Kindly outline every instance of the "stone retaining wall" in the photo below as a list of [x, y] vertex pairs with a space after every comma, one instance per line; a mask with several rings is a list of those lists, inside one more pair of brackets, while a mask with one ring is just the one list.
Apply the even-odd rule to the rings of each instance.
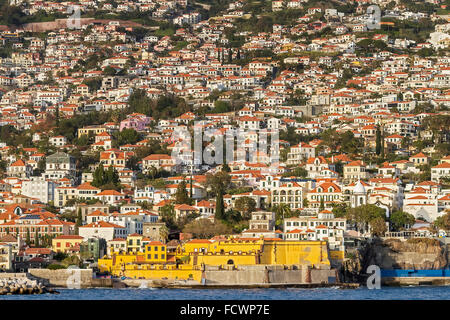
[[92, 280], [93, 274], [92, 269], [60, 269], [56, 270], [42, 269], [29, 269], [29, 274], [31, 277], [42, 281], [49, 286], [60, 287], [87, 288], [92, 286]]

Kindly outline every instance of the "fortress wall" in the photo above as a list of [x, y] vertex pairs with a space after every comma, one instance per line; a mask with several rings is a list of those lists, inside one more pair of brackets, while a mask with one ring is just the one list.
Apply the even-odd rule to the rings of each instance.
[[206, 285], [246, 285], [269, 284], [306, 284], [308, 283], [315, 284], [335, 282], [335, 269], [326, 269], [322, 270], [318, 269], [311, 269], [308, 275], [307, 269], [302, 268], [294, 269], [290, 268], [286, 269], [281, 265], [274, 265], [272, 266], [259, 266], [260, 268], [249, 268], [241, 266], [238, 270], [205, 271], [206, 279]]

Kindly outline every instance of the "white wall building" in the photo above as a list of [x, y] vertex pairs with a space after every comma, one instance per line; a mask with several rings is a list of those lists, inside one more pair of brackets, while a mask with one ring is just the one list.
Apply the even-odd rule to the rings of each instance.
[[47, 203], [50, 201], [54, 201], [56, 183], [47, 180], [39, 177], [39, 178], [32, 177], [31, 180], [22, 182], [21, 191], [22, 194], [29, 197], [38, 199], [43, 203]]

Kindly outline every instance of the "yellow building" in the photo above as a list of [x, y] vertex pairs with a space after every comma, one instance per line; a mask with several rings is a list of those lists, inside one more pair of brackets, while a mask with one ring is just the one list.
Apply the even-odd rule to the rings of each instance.
[[151, 241], [150, 239], [138, 234], [130, 234], [126, 239], [118, 238], [108, 241], [107, 248], [108, 246], [108, 258], [99, 259], [99, 265], [102, 264], [102, 271], [112, 272], [115, 269], [122, 268], [126, 265], [132, 263], [156, 264], [167, 263], [168, 259], [166, 249], [166, 245], [158, 241]]
[[104, 132], [107, 132], [107, 128], [103, 126], [99, 125], [91, 125], [93, 126], [88, 126], [81, 128], [78, 129], [78, 137], [80, 137], [83, 135], [90, 135], [95, 136]]
[[123, 253], [127, 251], [127, 240], [123, 238], [116, 238], [109, 241], [108, 240], [107, 247], [107, 254], [110, 256], [112, 256], [113, 252], [119, 253]]
[[67, 251], [71, 251], [75, 248], [79, 247], [80, 243], [83, 241], [83, 237], [78, 235], [61, 235], [51, 240], [53, 241], [52, 242], [52, 250], [55, 252], [62, 252], [66, 253]]
[[205, 265], [223, 268], [227, 265], [239, 266], [260, 265], [301, 265], [319, 269], [321, 268], [330, 269], [329, 251], [326, 241], [285, 241], [280, 239], [248, 238], [232, 238], [215, 241], [200, 239], [192, 240], [177, 248], [176, 252], [168, 253], [166, 247], [163, 243], [154, 241], [145, 246], [145, 252], [129, 253], [122, 253], [114, 252], [112, 256], [99, 259], [98, 264], [101, 272], [108, 272], [117, 276], [152, 278], [189, 279], [199, 280], [201, 276], [201, 270]]
[[167, 262], [167, 258], [166, 247], [162, 242], [157, 241], [153, 241], [151, 242], [145, 246], [145, 260], [146, 262], [155, 263], [165, 263]]
[[6, 243], [0, 243], [0, 270], [5, 271], [11, 271], [12, 269], [13, 256], [12, 251], [12, 247], [10, 244]]
[[145, 237], [142, 235], [135, 233], [127, 236], [127, 252], [132, 253], [143, 252], [146, 245], [147, 244], [151, 241], [150, 239]]
[[264, 264], [305, 264], [313, 266], [317, 266], [330, 265], [328, 254], [328, 249], [326, 241], [284, 241], [280, 239], [275, 239], [238, 238], [217, 241], [201, 240], [192, 240], [184, 245], [181, 249], [182, 253], [191, 257], [190, 264], [194, 265], [198, 265], [202, 263], [208, 265], [223, 265], [228, 264], [241, 265]]

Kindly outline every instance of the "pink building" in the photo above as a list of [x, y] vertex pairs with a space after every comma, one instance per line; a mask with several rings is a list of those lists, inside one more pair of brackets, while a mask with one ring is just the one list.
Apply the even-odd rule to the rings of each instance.
[[142, 114], [130, 114], [128, 118], [120, 122], [120, 132], [124, 129], [133, 129], [137, 131], [143, 131], [150, 122], [151, 118], [146, 116]]

